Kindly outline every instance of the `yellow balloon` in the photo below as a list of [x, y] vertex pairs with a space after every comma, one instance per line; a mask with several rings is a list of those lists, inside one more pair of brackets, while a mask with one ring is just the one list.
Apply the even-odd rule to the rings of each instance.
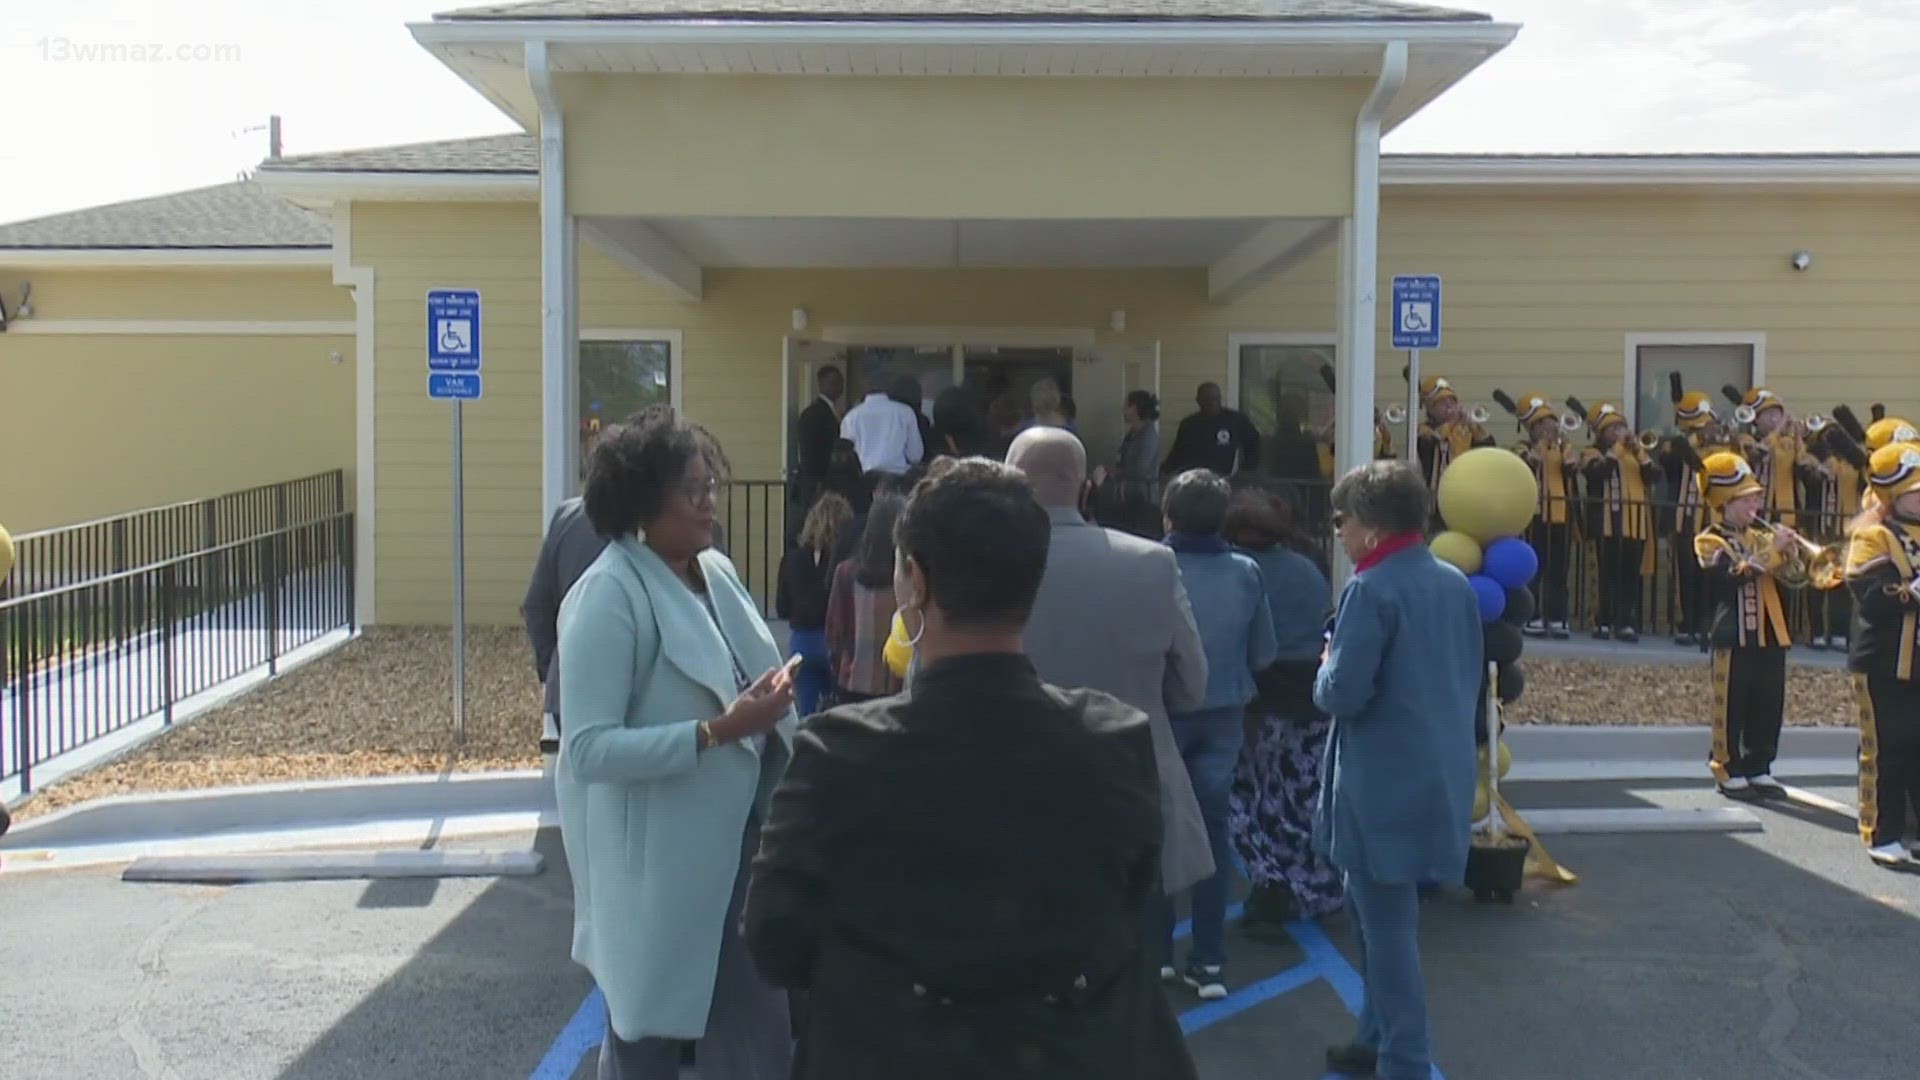
[[1435, 557], [1454, 566], [1469, 575], [1475, 574], [1482, 568], [1483, 554], [1481, 543], [1463, 532], [1448, 531], [1439, 534], [1430, 541], [1430, 548]]
[[1489, 806], [1489, 794], [1486, 782], [1482, 781], [1476, 785], [1474, 808], [1471, 816], [1473, 822], [1479, 822], [1487, 817]]
[[903, 616], [896, 610], [889, 636], [883, 650], [883, 658], [889, 670], [895, 678], [904, 679], [913, 655], [913, 649], [906, 631]]
[[1498, 447], [1483, 447], [1463, 453], [1449, 465], [1438, 486], [1438, 506], [1448, 528], [1469, 535], [1483, 544], [1523, 533], [1536, 513], [1537, 481], [1529, 465], [1518, 455]]
[[16, 555], [14, 545], [10, 535], [4, 527], [0, 527], [0, 582], [4, 582], [14, 565]]

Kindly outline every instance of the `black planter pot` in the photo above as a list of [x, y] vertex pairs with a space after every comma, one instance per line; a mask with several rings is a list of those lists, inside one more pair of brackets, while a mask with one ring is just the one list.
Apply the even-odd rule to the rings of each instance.
[[1502, 845], [1484, 844], [1476, 839], [1470, 848], [1464, 883], [1480, 902], [1498, 901], [1511, 904], [1522, 886], [1526, 859], [1532, 843], [1524, 837], [1508, 836]]

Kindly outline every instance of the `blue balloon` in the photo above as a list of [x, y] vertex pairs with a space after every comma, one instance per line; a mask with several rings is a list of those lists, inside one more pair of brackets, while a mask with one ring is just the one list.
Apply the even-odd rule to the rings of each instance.
[[1538, 571], [1538, 557], [1532, 546], [1519, 538], [1504, 538], [1486, 546], [1481, 573], [1507, 589], [1523, 589], [1531, 583]]
[[1484, 575], [1474, 575], [1468, 578], [1477, 595], [1481, 617], [1484, 623], [1493, 623], [1498, 621], [1504, 612], [1506, 604], [1506, 593], [1498, 582]]

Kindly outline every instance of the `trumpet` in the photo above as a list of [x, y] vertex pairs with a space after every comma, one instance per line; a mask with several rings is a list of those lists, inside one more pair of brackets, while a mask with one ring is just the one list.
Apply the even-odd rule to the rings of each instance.
[[1490, 411], [1484, 404], [1476, 404], [1469, 410], [1468, 415], [1473, 423], [1483, 425], [1489, 421], [1491, 417]]
[[1406, 421], [1406, 408], [1396, 405], [1386, 407], [1382, 415], [1384, 421], [1391, 425], [1397, 425]]
[[1584, 420], [1579, 416], [1571, 412], [1567, 412], [1559, 415], [1557, 422], [1561, 431], [1565, 435], [1571, 435], [1580, 431], [1584, 426]]
[[1844, 581], [1844, 572], [1837, 554], [1829, 547], [1814, 542], [1785, 524], [1772, 524], [1767, 527], [1774, 533], [1784, 533], [1799, 546], [1776, 571], [1774, 576], [1784, 585], [1791, 588], [1811, 586], [1821, 591], [1836, 588]]
[[1638, 442], [1643, 450], [1651, 451], [1658, 447], [1663, 440], [1663, 436], [1652, 430], [1641, 431], [1637, 437]]
[[1803, 424], [1807, 433], [1811, 435], [1817, 435], [1833, 423], [1832, 419], [1820, 414], [1812, 414], [1805, 418]]
[[1750, 406], [1743, 404], [1736, 407], [1733, 411], [1733, 418], [1737, 425], [1745, 426], [1753, 424], [1757, 415], [1755, 410]]

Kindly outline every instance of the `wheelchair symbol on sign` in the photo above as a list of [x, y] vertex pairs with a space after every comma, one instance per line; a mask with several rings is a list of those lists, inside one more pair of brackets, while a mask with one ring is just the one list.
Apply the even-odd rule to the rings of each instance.
[[1401, 327], [1405, 332], [1420, 332], [1430, 329], [1428, 314], [1428, 306], [1424, 304], [1408, 303], [1402, 305]]
[[439, 321], [439, 347], [444, 352], [452, 354], [462, 354], [470, 352], [468, 333], [469, 325], [466, 320], [449, 320]]

